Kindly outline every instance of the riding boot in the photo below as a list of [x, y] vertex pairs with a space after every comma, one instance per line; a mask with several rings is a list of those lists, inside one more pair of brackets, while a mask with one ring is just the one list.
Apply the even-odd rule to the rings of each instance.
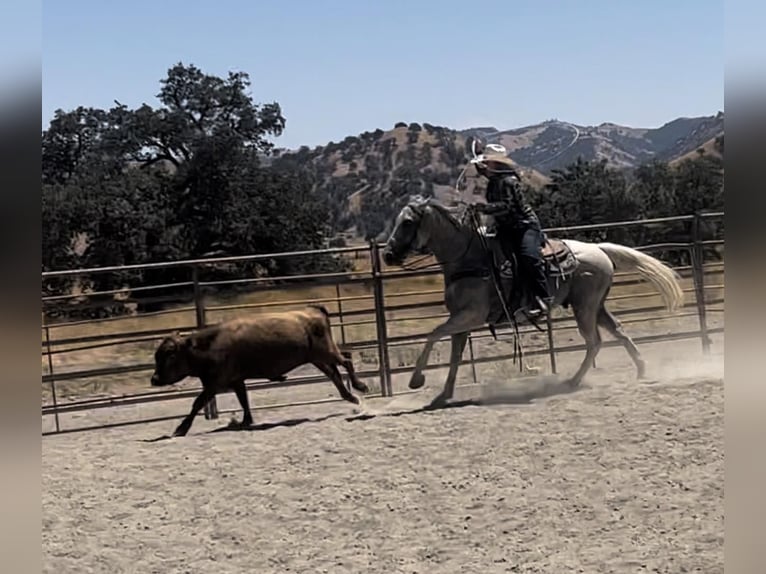
[[551, 299], [549, 294], [544, 270], [542, 268], [542, 263], [538, 262], [534, 269], [530, 274], [531, 290], [533, 297], [529, 312], [530, 316], [537, 316], [549, 313], [549, 307], [547, 303]]
[[533, 301], [528, 313], [531, 316], [537, 316], [549, 312], [546, 302], [550, 300], [548, 285], [540, 250], [542, 231], [533, 227], [525, 230], [521, 238], [520, 253], [520, 258], [523, 263], [525, 274], [530, 286], [533, 297]]

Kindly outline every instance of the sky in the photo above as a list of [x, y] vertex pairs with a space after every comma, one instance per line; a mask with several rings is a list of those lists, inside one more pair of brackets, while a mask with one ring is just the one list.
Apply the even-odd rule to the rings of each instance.
[[584, 126], [610, 122], [637, 127], [657, 127], [679, 116], [713, 115], [724, 108], [724, 0], [556, 0], [290, 0], [151, 0], [108, 2], [101, 0], [42, 0], [42, 118], [44, 129], [57, 109], [71, 110], [79, 105], [110, 108], [115, 99], [131, 107], [156, 104], [161, 80], [174, 63], [194, 64], [209, 74], [224, 76], [232, 69], [249, 73], [255, 102], [278, 102], [287, 121], [284, 133], [274, 141], [278, 147], [316, 146], [374, 129], [390, 129], [397, 121], [427, 123], [459, 129], [483, 125], [509, 129], [554, 118]]

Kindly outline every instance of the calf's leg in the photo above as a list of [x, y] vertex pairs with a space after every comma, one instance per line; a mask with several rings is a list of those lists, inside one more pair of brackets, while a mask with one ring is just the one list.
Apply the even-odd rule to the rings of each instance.
[[350, 392], [343, 383], [341, 374], [335, 365], [330, 365], [318, 362], [311, 363], [329, 377], [336, 387], [339, 393], [343, 399], [354, 404], [360, 404], [360, 399]]
[[215, 396], [215, 392], [204, 386], [202, 391], [195, 399], [190, 412], [182, 421], [176, 429], [173, 436], [180, 437], [186, 435], [190, 429], [194, 419], [200, 410]]
[[253, 420], [249, 405], [247, 390], [244, 380], [241, 380], [232, 385], [237, 398], [243, 410], [243, 419], [241, 425], [244, 427], [248, 427], [253, 424]]
[[341, 358], [340, 363], [344, 368], [347, 371], [349, 379], [353, 388], [358, 391], [366, 394], [369, 390], [367, 385], [357, 377], [351, 357], [351, 353], [347, 351], [340, 351]]

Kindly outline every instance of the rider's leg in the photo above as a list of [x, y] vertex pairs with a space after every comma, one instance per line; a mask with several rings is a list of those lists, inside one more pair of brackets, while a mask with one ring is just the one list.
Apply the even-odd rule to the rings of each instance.
[[504, 255], [509, 262], [512, 258], [514, 253], [515, 243], [514, 238], [512, 234], [505, 230], [498, 230], [497, 234], [497, 238], [500, 243], [501, 249]]
[[537, 312], [545, 312], [548, 310], [545, 302], [550, 300], [550, 296], [542, 258], [540, 248], [542, 241], [542, 234], [541, 230], [535, 227], [529, 227], [524, 232], [521, 238], [519, 247], [520, 263], [524, 269], [526, 278], [529, 282], [536, 299], [537, 308]]

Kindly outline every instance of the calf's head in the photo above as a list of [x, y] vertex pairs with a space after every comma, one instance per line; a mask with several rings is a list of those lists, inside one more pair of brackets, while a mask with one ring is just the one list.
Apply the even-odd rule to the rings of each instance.
[[184, 338], [177, 334], [168, 337], [163, 340], [155, 352], [155, 370], [151, 378], [151, 386], [164, 386], [171, 385], [180, 381], [190, 375], [190, 347], [188, 338]]

